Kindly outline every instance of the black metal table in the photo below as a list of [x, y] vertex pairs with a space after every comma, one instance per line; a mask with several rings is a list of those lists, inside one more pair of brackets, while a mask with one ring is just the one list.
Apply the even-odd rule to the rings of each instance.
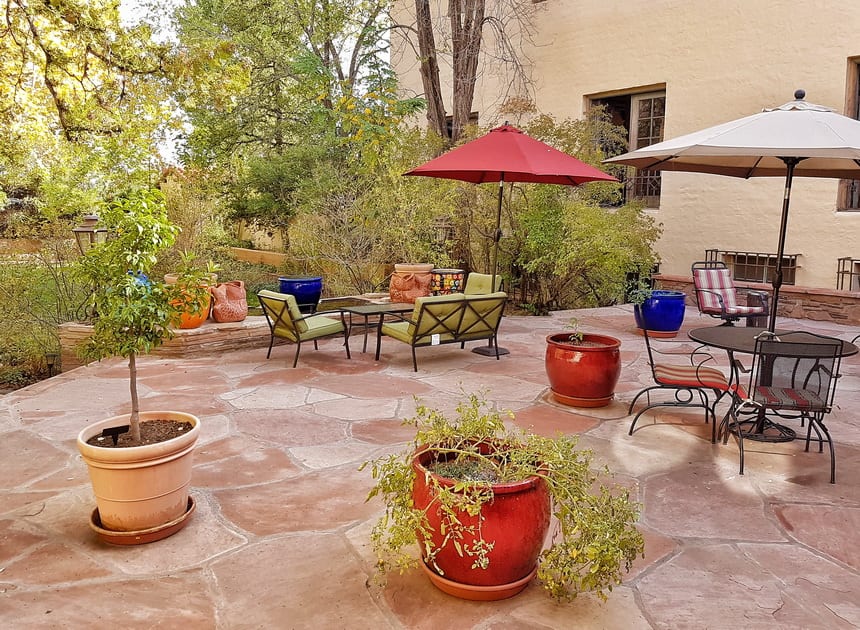
[[[734, 353], [754, 354], [757, 336], [767, 331], [767, 328], [753, 327], [741, 327], [721, 325], [690, 330], [688, 334], [690, 339], [707, 346], [722, 349], [727, 352], [733, 374], [733, 382], [738, 382], [739, 377], [735, 366]], [[752, 423], [754, 428], [748, 432], [744, 432], [744, 437], [752, 440], [772, 442], [779, 441], [789, 441], [795, 439], [795, 432], [791, 429], [761, 417]], [[858, 347], [852, 343], [843, 340], [841, 357], [850, 356], [858, 353]], [[790, 332], [782, 329], [775, 329], [774, 334], [778, 335]], [[767, 434], [765, 429], [775, 429], [776, 434]], [[809, 335], [809, 341], [813, 342], [818, 338], [813, 335]], [[803, 331], [790, 331], [799, 333], [802, 339]]]

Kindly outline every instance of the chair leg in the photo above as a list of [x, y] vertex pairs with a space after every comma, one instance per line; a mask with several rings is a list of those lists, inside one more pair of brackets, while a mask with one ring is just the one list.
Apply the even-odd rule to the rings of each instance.
[[[348, 331], [344, 331], [344, 345], [346, 350], [346, 354], [348, 359], [351, 359], [350, 350], [348, 340], [349, 340], [349, 336]], [[365, 344], [365, 348], [366, 350], [366, 346]], [[366, 340], [365, 343], [366, 345]]]
[[267, 353], [266, 358], [269, 359], [273, 345], [274, 339], [274, 335], [271, 335]]
[[297, 363], [299, 358], [301, 343], [299, 340], [296, 344], [296, 351], [294, 359], [293, 368], [297, 367]]
[[414, 345], [410, 348], [412, 349], [412, 353], [413, 367], [414, 372], [417, 372], [417, 362], [415, 346]]
[[631, 402], [628, 408], [628, 415], [632, 414], [635, 404], [639, 397], [648, 392], [655, 389], [662, 389], [658, 386], [651, 386], [639, 391]]

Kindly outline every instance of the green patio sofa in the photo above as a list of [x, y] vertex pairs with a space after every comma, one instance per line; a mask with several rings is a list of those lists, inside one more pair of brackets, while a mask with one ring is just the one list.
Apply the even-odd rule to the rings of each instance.
[[409, 345], [412, 351], [413, 369], [417, 372], [416, 348], [460, 342], [462, 349], [467, 341], [488, 340], [496, 350], [496, 359], [500, 359], [496, 341], [498, 329], [507, 299], [507, 293], [499, 291], [493, 293], [472, 295], [456, 294], [422, 297], [416, 299], [413, 311], [408, 315], [391, 315], [388, 319], [382, 318], [378, 325], [376, 360], [379, 360], [382, 337], [386, 336]]

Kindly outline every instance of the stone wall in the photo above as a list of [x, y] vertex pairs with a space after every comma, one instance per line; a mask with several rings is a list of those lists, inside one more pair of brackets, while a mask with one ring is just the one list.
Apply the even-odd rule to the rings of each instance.
[[[212, 355], [229, 350], [258, 347], [267, 348], [270, 337], [269, 328], [264, 316], [248, 316], [244, 321], [229, 323], [217, 323], [211, 320], [194, 329], [180, 329], [175, 331], [176, 335], [154, 351], [152, 355], [172, 357], [200, 355]], [[59, 335], [61, 350], [61, 367], [64, 372], [84, 364], [74, 349], [92, 334], [92, 325], [71, 322], [59, 325]]]
[[[784, 285], [780, 290], [778, 310], [779, 316], [818, 321], [831, 321], [835, 323], [860, 326], [860, 292], [852, 292]], [[692, 277], [688, 276], [662, 274], [654, 276], [660, 288], [683, 291], [688, 295], [687, 303], [695, 306], [696, 302], [693, 293]], [[772, 295], [772, 288], [769, 284], [736, 282], [737, 287], [765, 291]]]

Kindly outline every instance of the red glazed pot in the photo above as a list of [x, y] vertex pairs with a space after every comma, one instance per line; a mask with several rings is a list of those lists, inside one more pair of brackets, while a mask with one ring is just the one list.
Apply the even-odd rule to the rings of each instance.
[[[512, 596], [527, 586], [529, 577], [534, 571], [548, 531], [550, 520], [550, 497], [545, 484], [539, 477], [532, 477], [524, 481], [493, 485], [494, 501], [483, 506], [482, 511], [485, 520], [481, 526], [484, 540], [495, 545], [489, 556], [490, 562], [486, 569], [472, 568], [473, 558], [459, 556], [453, 544], [447, 544], [435, 557], [436, 564], [442, 570], [447, 581], [481, 587], [492, 587], [521, 582], [516, 589], [499, 589], [500, 597], [487, 597], [487, 589], [481, 589], [480, 599], [499, 599]], [[433, 451], [418, 451], [413, 460], [413, 469], [416, 475], [413, 485], [413, 502], [415, 507], [425, 511], [433, 533], [432, 540], [439, 547], [443, 537], [439, 534], [441, 519], [434, 506], [435, 490], [427, 482], [427, 475], [436, 478], [441, 486], [452, 487], [455, 481], [433, 474], [425, 467], [433, 462], [435, 455]], [[478, 517], [461, 512], [457, 517], [467, 526], [479, 524]], [[462, 542], [463, 547], [471, 547], [475, 541], [469, 534]], [[458, 592], [457, 596], [478, 599]], [[426, 568], [436, 571], [432, 564]]]
[[554, 398], [563, 404], [579, 407], [600, 407], [608, 405], [612, 400], [621, 369], [620, 360], [620, 340], [609, 336], [593, 334], [583, 334], [581, 343], [569, 343], [570, 333], [556, 333], [546, 337], [547, 345], [545, 360], [545, 367]]

